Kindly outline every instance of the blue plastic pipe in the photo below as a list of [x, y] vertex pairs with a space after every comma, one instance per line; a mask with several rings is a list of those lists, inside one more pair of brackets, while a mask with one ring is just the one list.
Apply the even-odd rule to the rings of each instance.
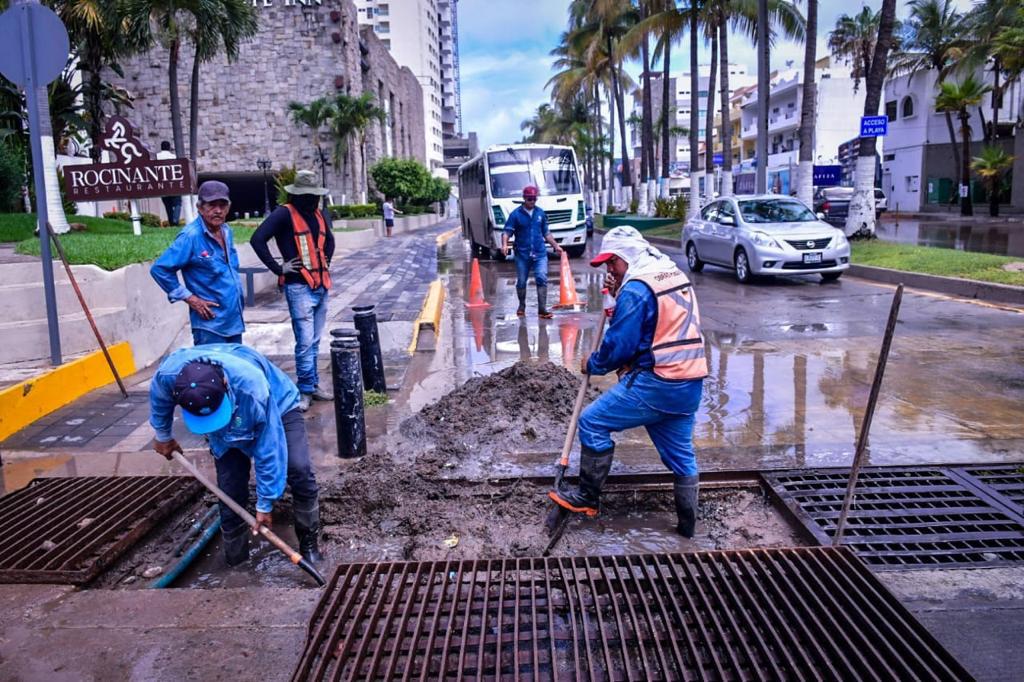
[[166, 588], [182, 574], [201, 552], [220, 528], [222, 519], [218, 516], [214, 521], [193, 544], [182, 557], [171, 569], [150, 585], [150, 589]]

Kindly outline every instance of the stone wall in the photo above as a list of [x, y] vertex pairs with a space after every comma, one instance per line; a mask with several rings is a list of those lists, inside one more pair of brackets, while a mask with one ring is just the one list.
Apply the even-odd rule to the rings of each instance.
[[[410, 70], [400, 68], [374, 36], [361, 37], [352, 0], [326, 0], [306, 6], [285, 0], [264, 0], [259, 7], [260, 33], [242, 45], [238, 59], [230, 64], [223, 55], [199, 67], [199, 117], [196, 166], [199, 173], [258, 173], [256, 159], [269, 158], [275, 170], [288, 166], [317, 169], [316, 143], [307, 128], [294, 125], [288, 110], [289, 101], [307, 103], [316, 98], [343, 92], [358, 97], [366, 88], [378, 96], [381, 83], [386, 96], [394, 98], [392, 130], [407, 133], [392, 150], [396, 156], [412, 156], [424, 162], [422, 90]], [[109, 73], [110, 81], [123, 86], [135, 97], [134, 109], [125, 112], [155, 152], [161, 140], [172, 140], [168, 75], [168, 49], [158, 44], [145, 54], [123, 61], [124, 79]], [[332, 158], [333, 138], [322, 133], [320, 143], [328, 155], [327, 183], [337, 203], [359, 201], [365, 195], [364, 172], [357, 140], [352, 142], [346, 163], [336, 170]], [[178, 70], [178, 90], [181, 103], [184, 144], [187, 154], [193, 46], [186, 42], [181, 49]], [[380, 127], [375, 123], [367, 135], [367, 163], [379, 157], [382, 146]]]

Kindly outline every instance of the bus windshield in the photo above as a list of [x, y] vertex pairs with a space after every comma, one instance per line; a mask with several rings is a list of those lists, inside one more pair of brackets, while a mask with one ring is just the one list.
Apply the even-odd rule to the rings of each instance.
[[581, 191], [571, 149], [542, 149], [537, 148], [525, 149], [518, 149], [511, 147], [506, 150], [488, 153], [488, 163], [491, 180], [491, 193], [494, 198], [520, 197], [524, 187], [531, 184], [536, 185], [542, 195], [557, 195], [576, 194]]

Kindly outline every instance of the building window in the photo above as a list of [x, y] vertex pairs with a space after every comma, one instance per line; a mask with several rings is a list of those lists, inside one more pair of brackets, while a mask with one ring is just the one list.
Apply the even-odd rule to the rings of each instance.
[[379, 5], [375, 11], [376, 16], [389, 16], [389, 5]]
[[901, 117], [906, 118], [914, 116], [914, 104], [913, 100], [910, 96], [906, 96], [902, 101], [901, 106]]
[[885, 109], [885, 113], [889, 120], [890, 121], [897, 121], [897, 102], [894, 100], [886, 102]]

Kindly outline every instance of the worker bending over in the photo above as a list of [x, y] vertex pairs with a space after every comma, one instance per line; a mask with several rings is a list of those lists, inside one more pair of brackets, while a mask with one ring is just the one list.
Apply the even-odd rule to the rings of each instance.
[[[283, 495], [286, 483], [291, 487], [295, 529], [301, 553], [310, 563], [322, 560], [318, 550], [319, 521], [318, 488], [310, 460], [307, 433], [298, 407], [299, 391], [289, 377], [256, 350], [240, 344], [214, 344], [177, 350], [162, 362], [150, 385], [150, 422], [156, 432], [154, 450], [168, 459], [181, 448], [171, 433], [175, 406], [180, 406], [183, 423], [193, 433], [207, 436], [216, 467], [218, 487], [243, 508], [248, 504], [250, 461], [256, 471], [256, 535], [260, 524], [271, 528], [273, 506]], [[247, 559], [249, 540], [244, 521], [223, 503], [219, 504], [227, 565], [235, 565]]]
[[581, 412], [577, 426], [581, 447], [579, 487], [555, 489], [549, 493], [550, 498], [565, 509], [593, 516], [598, 513], [600, 492], [609, 473], [614, 455], [614, 443], [609, 434], [638, 426], [645, 426], [664, 463], [675, 475], [674, 496], [680, 534], [690, 539], [694, 534], [697, 511], [698, 471], [692, 441], [693, 426], [701, 398], [703, 380], [708, 373], [697, 302], [689, 279], [670, 258], [648, 243], [632, 226], [615, 227], [604, 236], [599, 254], [591, 261], [591, 266], [606, 265], [606, 283], [615, 298], [615, 307], [600, 348], [583, 361], [583, 374], [602, 375], [617, 370], [620, 381]]

